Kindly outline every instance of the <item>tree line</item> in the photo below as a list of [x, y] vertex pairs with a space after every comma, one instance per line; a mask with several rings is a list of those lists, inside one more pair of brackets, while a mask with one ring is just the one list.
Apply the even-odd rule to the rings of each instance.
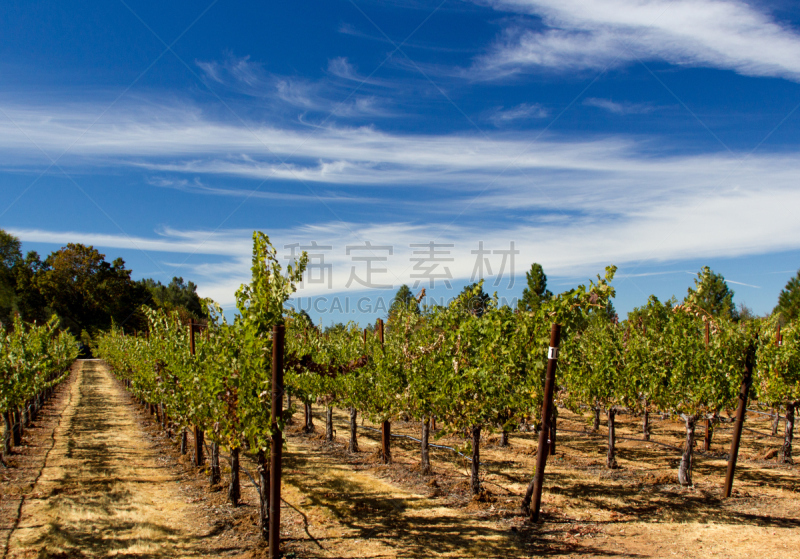
[[204, 304], [198, 295], [195, 284], [176, 276], [166, 285], [152, 279], [134, 280], [122, 257], [108, 263], [105, 256], [92, 246], [71, 243], [53, 252], [43, 259], [33, 250], [23, 256], [20, 239], [0, 229], [0, 324], [12, 326], [14, 315], [19, 315], [24, 322], [44, 324], [53, 316], [57, 316], [60, 328], [67, 330], [86, 345], [101, 332], [109, 330], [113, 323], [131, 332], [145, 329], [148, 325], [142, 307], [157, 308], [178, 312], [183, 319], [203, 319], [207, 316]]

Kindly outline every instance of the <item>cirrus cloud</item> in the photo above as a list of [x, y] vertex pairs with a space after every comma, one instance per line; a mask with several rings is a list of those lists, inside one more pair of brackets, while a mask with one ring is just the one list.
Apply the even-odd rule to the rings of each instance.
[[[642, 60], [661, 60], [678, 65], [727, 69], [749, 76], [771, 76], [800, 81], [800, 35], [787, 24], [778, 22], [769, 15], [744, 2], [733, 0], [611, 0], [600, 2], [589, 0], [491, 0], [487, 3], [498, 10], [536, 17], [522, 25], [516, 23], [505, 30], [501, 39], [488, 54], [478, 59], [476, 67], [477, 74], [489, 79], [538, 68], [560, 71], [608, 68]], [[544, 27], [534, 25], [540, 19]]]

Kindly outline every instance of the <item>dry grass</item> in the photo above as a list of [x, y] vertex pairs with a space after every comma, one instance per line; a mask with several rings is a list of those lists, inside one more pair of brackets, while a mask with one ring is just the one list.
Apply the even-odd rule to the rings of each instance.
[[198, 557], [195, 544], [207, 531], [207, 526], [181, 522], [188, 514], [189, 507], [176, 486], [174, 473], [158, 461], [158, 451], [143, 437], [126, 398], [103, 367], [97, 362], [85, 361], [70, 388], [70, 400], [63, 411], [61, 422], [55, 433], [55, 443], [31, 497], [26, 500], [19, 523], [10, 540], [10, 557]]
[[[294, 460], [316, 466], [305, 487], [307, 510], [324, 510], [341, 525], [349, 521], [348, 510], [375, 511], [411, 519], [400, 531], [374, 529], [369, 537], [393, 548], [395, 553], [363, 555], [342, 548], [341, 557], [410, 557], [441, 556], [522, 557], [543, 555], [561, 557], [668, 557], [676, 555], [695, 557], [786, 557], [787, 550], [800, 546], [800, 479], [797, 468], [766, 461], [763, 456], [780, 445], [780, 439], [769, 436], [767, 420], [752, 413], [747, 419], [750, 430], [745, 433], [732, 499], [720, 498], [731, 432], [729, 426], [717, 427], [710, 453], [695, 453], [694, 486], [686, 489], [677, 484], [677, 465], [684, 436], [683, 424], [667, 420], [655, 421], [651, 442], [641, 441], [639, 419], [618, 416], [617, 460], [620, 469], [605, 469], [606, 436], [604, 425], [598, 434], [587, 433], [587, 419], [560, 409], [558, 453], [548, 461], [542, 523], [532, 527], [517, 511], [534, 466], [536, 441], [534, 433], [513, 433], [510, 448], [496, 447], [497, 436], [486, 436], [481, 454], [483, 483], [489, 492], [488, 503], [469, 500], [465, 462], [449, 451], [433, 450], [434, 475], [426, 478], [414, 472], [418, 457], [418, 443], [400, 439], [392, 440], [395, 465], [388, 467], [377, 464], [378, 433], [359, 429], [360, 453], [355, 458], [344, 453], [344, 437], [333, 444], [320, 442], [318, 436], [293, 435], [302, 444]], [[401, 486], [408, 492], [399, 511], [386, 510], [368, 497], [362, 506], [363, 476], [389, 483], [396, 493]], [[419, 424], [393, 422], [393, 432], [418, 437]], [[357, 525], [363, 531], [395, 521], [379, 521], [374, 513]], [[348, 434], [346, 413], [335, 412], [335, 430]], [[336, 472], [344, 466], [345, 483], [333, 483], [325, 471]], [[302, 545], [300, 555], [328, 556]], [[351, 539], [346, 529], [340, 529], [341, 546]], [[437, 441], [456, 446], [461, 439], [447, 438]], [[315, 417], [320, 431], [325, 417]]]
[[[300, 442], [290, 444], [285, 479], [285, 499], [304, 514], [311, 526], [308, 533], [300, 522], [283, 526], [287, 549], [293, 549], [295, 544], [312, 543], [298, 546], [300, 556], [327, 557], [466, 557], [515, 557], [522, 551], [517, 542], [509, 538], [507, 531], [457, 508], [449, 507], [445, 503], [402, 488], [377, 476], [375, 471], [354, 471], [349, 465], [340, 463]], [[308, 542], [309, 533], [318, 543]]]

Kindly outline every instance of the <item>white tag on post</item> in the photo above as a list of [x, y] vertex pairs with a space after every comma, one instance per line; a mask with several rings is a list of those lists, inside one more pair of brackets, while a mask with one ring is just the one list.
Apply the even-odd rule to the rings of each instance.
[[548, 354], [548, 358], [549, 360], [556, 359], [558, 358], [558, 354], [559, 348], [557, 347], [549, 347]]

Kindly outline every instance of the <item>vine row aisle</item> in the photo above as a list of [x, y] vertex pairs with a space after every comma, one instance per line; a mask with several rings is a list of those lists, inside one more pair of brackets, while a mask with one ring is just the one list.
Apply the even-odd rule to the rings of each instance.
[[118, 386], [105, 365], [98, 361], [82, 361], [70, 388], [66, 405], [54, 434], [54, 443], [32, 492], [23, 504], [18, 525], [10, 537], [9, 557], [96, 557], [100, 556], [177, 557], [195, 557], [205, 555], [195, 548], [209, 528], [198, 524], [172, 470], [160, 456], [155, 446], [146, 439], [129, 404], [129, 398]]

